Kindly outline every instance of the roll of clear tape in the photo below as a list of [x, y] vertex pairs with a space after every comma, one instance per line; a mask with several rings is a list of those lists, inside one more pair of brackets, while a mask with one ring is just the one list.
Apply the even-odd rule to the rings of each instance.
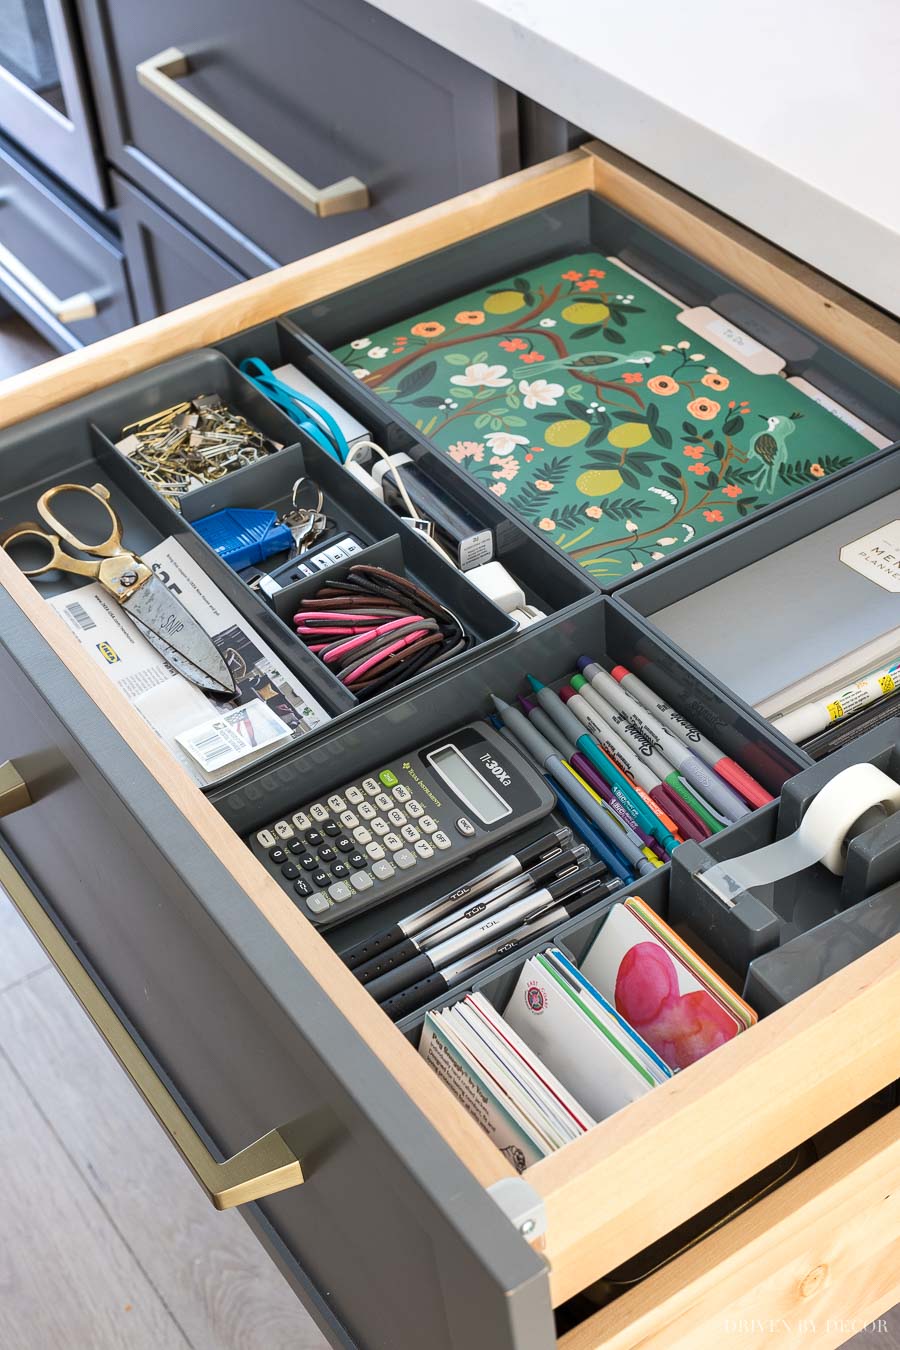
[[778, 881], [820, 862], [835, 875], [844, 875], [848, 845], [859, 833], [900, 810], [900, 785], [873, 765], [864, 763], [843, 769], [812, 800], [798, 829], [791, 835], [750, 853], [718, 863], [701, 873], [698, 879], [719, 898], [730, 904], [740, 892]]

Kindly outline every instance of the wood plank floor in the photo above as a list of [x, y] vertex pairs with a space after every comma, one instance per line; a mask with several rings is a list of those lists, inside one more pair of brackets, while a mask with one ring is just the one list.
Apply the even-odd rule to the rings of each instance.
[[0, 893], [0, 1193], [3, 1197], [0, 1250], [0, 1346], [12, 1350], [324, 1350], [325, 1342], [237, 1212], [215, 1213], [160, 1129], [5, 896]]

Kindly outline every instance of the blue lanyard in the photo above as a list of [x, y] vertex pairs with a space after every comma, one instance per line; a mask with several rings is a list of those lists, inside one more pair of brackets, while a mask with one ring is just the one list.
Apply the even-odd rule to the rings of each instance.
[[307, 395], [301, 393], [278, 378], [267, 364], [259, 358], [249, 357], [240, 362], [239, 369], [257, 389], [273, 402], [320, 447], [341, 463], [345, 461], [349, 453], [349, 447], [342, 431], [331, 413]]

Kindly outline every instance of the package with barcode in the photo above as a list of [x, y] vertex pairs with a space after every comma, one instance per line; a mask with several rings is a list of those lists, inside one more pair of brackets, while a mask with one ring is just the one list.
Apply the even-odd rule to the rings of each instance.
[[[274, 746], [299, 737], [330, 720], [330, 715], [271, 649], [175, 539], [165, 539], [143, 557], [212, 638], [232, 673], [238, 691], [234, 700], [214, 700], [173, 669], [147, 641], [117, 602], [99, 583], [90, 583], [49, 600], [93, 659], [124, 694], [196, 782], [206, 786], [220, 780], [252, 756], [263, 755]], [[212, 725], [228, 715], [229, 721], [219, 740], [203, 746]]]
[[254, 700], [177, 735], [176, 739], [207, 774], [226, 767], [233, 768], [241, 761], [267, 748], [291, 738], [291, 728], [261, 700]]

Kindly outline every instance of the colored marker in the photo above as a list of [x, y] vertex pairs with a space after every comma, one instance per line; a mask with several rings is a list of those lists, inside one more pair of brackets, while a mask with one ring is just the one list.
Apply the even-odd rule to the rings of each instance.
[[730, 822], [715, 811], [713, 807], [694, 793], [650, 737], [610, 703], [583, 677], [575, 676], [572, 683], [582, 680], [578, 690], [590, 705], [600, 716], [603, 725], [611, 727], [627, 740], [653, 773], [681, 798], [701, 821], [711, 834], [724, 828]]
[[612, 724], [604, 720], [595, 706], [579, 691], [586, 687], [593, 694], [583, 675], [574, 675], [571, 684], [561, 688], [560, 697], [575, 714], [600, 747], [635, 783], [636, 789], [646, 793], [653, 805], [672, 817], [677, 828], [685, 837], [701, 842], [713, 833], [676, 792], [647, 766], [640, 754], [625, 741]]
[[570, 754], [570, 762], [573, 768], [592, 791], [605, 802], [634, 834], [651, 863], [655, 858], [662, 862], [668, 861], [670, 856], [657, 841], [644, 832], [613, 795], [612, 790], [587, 758], [577, 749]]
[[[635, 815], [615, 794], [613, 790], [595, 771], [595, 776], [602, 785], [599, 789], [596, 783], [590, 784], [620, 821], [632, 839], [642, 850], [651, 862], [662, 853], [664, 862], [668, 857], [661, 844], [655, 842], [652, 836], [642, 829]], [[548, 715], [532, 699], [520, 695], [517, 700], [529, 719], [556, 748], [562, 758], [567, 760], [581, 773], [575, 761], [577, 754], [574, 743], [568, 739]]]
[[579, 668], [597, 692], [608, 699], [610, 703], [657, 745], [660, 751], [684, 779], [730, 821], [740, 820], [750, 813], [749, 808], [701, 759], [686, 747], [651, 714], [645, 709], [606, 671], [590, 658], [582, 657], [578, 661]]
[[603, 803], [599, 804], [565, 759], [561, 758], [552, 745], [529, 721], [522, 712], [490, 694], [495, 708], [503, 723], [537, 765], [563, 787], [604, 835], [627, 860], [632, 869], [643, 875], [652, 874], [655, 869], [640, 850], [629, 839]]
[[554, 691], [529, 675], [528, 680], [542, 709], [547, 713], [565, 735], [598, 771], [636, 821], [670, 854], [679, 842], [637, 795], [620, 771], [616, 769], [566, 704]]
[[580, 808], [558, 784], [554, 783], [544, 775], [553, 787], [557, 797], [557, 808], [570, 827], [590, 848], [599, 857], [605, 862], [613, 874], [617, 875], [625, 885], [637, 880], [635, 874], [627, 862], [607, 841]]
[[675, 709], [667, 703], [639, 678], [620, 664], [610, 674], [650, 713], [659, 717], [677, 738], [728, 783], [755, 809], [774, 800], [773, 796], [739, 764], [727, 755]]

